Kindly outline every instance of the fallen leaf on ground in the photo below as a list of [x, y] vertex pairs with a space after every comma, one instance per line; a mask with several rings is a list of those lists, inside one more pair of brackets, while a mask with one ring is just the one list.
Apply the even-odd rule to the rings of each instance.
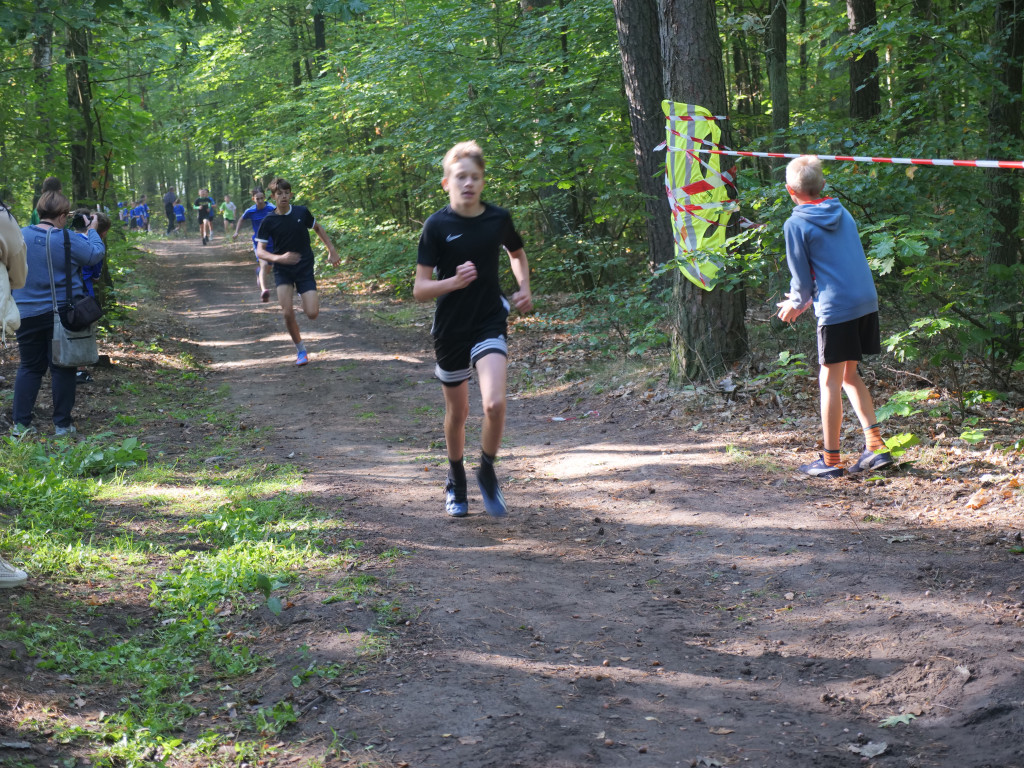
[[878, 726], [884, 728], [888, 727], [892, 727], [899, 724], [909, 724], [916, 716], [908, 713], [908, 714], [897, 715], [885, 718]]
[[725, 735], [729, 734], [734, 733], [733, 729], [722, 727], [713, 727], [709, 728], [709, 733], [716, 735]]
[[869, 742], [868, 744], [862, 745], [852, 744], [848, 745], [849, 751], [859, 754], [867, 758], [875, 757], [885, 753], [888, 749], [888, 744], [884, 742], [877, 743], [875, 742]]

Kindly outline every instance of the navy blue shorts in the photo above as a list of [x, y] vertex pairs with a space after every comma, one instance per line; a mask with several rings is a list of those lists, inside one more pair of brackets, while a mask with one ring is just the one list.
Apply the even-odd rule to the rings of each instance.
[[472, 369], [482, 357], [493, 353], [500, 354], [507, 358], [507, 323], [503, 321], [489, 326], [469, 339], [456, 341], [440, 339], [435, 339], [435, 354], [436, 358], [435, 375], [444, 386], [458, 386], [470, 378]]
[[860, 361], [867, 355], [879, 354], [881, 349], [878, 311], [859, 318], [838, 324], [818, 326], [818, 364], [825, 365], [853, 361]]
[[308, 291], [316, 291], [317, 287], [314, 275], [314, 264], [312, 258], [293, 265], [273, 264], [273, 272], [276, 286], [289, 285], [294, 285], [296, 292], [300, 295]]

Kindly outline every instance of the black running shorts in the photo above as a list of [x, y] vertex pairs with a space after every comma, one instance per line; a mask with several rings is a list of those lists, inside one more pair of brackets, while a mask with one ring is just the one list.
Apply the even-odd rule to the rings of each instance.
[[865, 355], [880, 354], [881, 348], [878, 311], [853, 320], [831, 325], [818, 326], [818, 364], [826, 365], [851, 361], [862, 361]]
[[501, 322], [482, 330], [475, 336], [468, 340], [453, 341], [435, 338], [435, 354], [436, 358], [435, 375], [444, 386], [457, 386], [470, 378], [472, 368], [484, 356], [494, 353], [500, 354], [507, 358], [507, 323]]

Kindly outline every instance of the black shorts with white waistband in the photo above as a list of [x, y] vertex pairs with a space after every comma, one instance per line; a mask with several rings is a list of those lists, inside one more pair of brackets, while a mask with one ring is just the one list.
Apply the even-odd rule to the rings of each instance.
[[435, 339], [435, 355], [436, 359], [435, 376], [446, 386], [458, 386], [470, 378], [472, 370], [480, 359], [492, 353], [500, 354], [507, 358], [507, 323], [502, 321], [490, 325], [471, 338], [457, 340]]
[[826, 365], [852, 361], [862, 361], [865, 355], [879, 354], [881, 350], [879, 322], [878, 312], [873, 312], [853, 320], [836, 324], [819, 326], [817, 334], [818, 344], [818, 360], [820, 365]]

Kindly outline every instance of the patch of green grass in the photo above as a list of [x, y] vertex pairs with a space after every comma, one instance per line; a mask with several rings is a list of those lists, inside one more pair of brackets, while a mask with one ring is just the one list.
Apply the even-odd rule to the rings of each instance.
[[759, 453], [755, 453], [749, 450], [731, 444], [726, 446], [725, 451], [725, 455], [734, 463], [741, 467], [775, 472], [784, 469], [773, 458], [767, 455]]

